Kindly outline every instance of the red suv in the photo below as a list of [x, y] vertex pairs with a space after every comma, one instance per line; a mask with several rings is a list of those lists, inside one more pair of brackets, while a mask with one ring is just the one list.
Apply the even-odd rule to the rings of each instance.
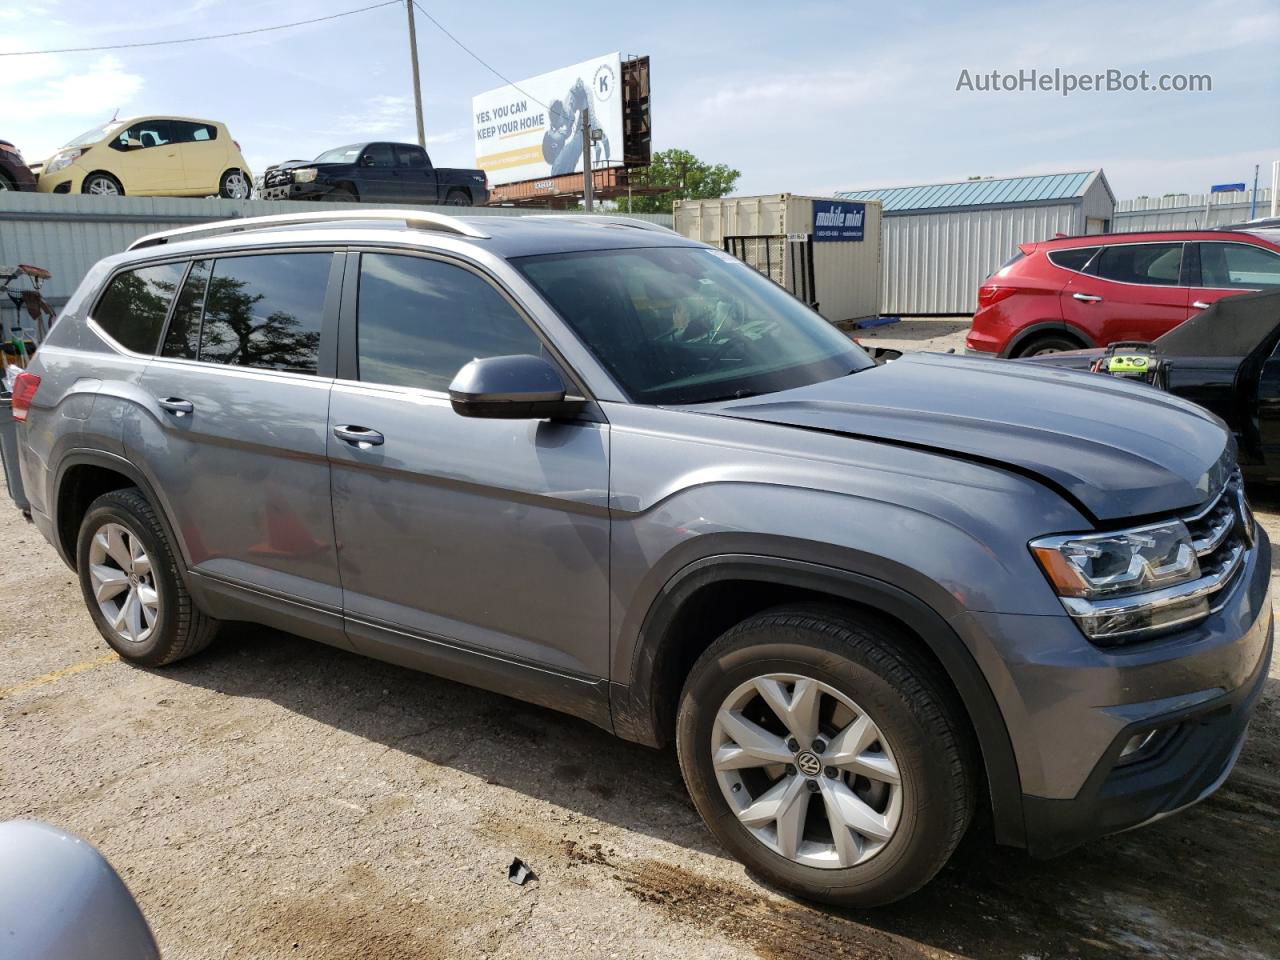
[[967, 352], [1017, 357], [1099, 346], [1122, 340], [1153, 340], [1221, 297], [1280, 286], [1280, 228], [1244, 226], [1225, 229], [1080, 236], [1019, 245], [1020, 253], [989, 278], [978, 291], [978, 308], [966, 341]]

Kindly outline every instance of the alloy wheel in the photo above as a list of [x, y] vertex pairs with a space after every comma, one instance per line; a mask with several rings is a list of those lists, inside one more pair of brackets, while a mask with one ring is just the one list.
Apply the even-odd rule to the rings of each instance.
[[885, 847], [897, 830], [903, 805], [903, 789], [899, 768], [890, 744], [872, 718], [850, 698], [826, 683], [795, 674], [769, 674], [744, 682], [725, 699], [716, 716], [710, 746], [717, 780], [728, 805], [746, 829], [770, 850], [799, 864], [826, 869], [848, 868], [865, 862]]
[[114, 182], [104, 177], [98, 177], [90, 181], [88, 191], [89, 194], [103, 196], [118, 196], [120, 192], [119, 189]]
[[144, 643], [149, 639], [160, 618], [161, 602], [150, 559], [140, 539], [126, 527], [117, 523], [106, 523], [94, 533], [89, 550], [89, 573], [94, 595], [104, 618], [120, 640], [129, 643]]
[[229, 197], [233, 199], [245, 199], [249, 197], [250, 193], [250, 188], [248, 180], [243, 173], [236, 172], [227, 176], [225, 182], [226, 191]]

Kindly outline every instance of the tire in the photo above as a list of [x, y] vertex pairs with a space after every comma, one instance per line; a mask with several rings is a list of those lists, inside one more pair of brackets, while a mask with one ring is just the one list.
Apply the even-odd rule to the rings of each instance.
[[[891, 624], [855, 618], [840, 608], [815, 605], [780, 608], [751, 617], [726, 632], [697, 660], [681, 692], [676, 735], [679, 762], [692, 799], [716, 839], [754, 874], [778, 888], [808, 899], [845, 906], [870, 907], [902, 899], [926, 884], [945, 865], [972, 820], [976, 800], [975, 749], [962, 709], [948, 694], [936, 667], [915, 656]], [[822, 688], [821, 734], [810, 743], [787, 743], [787, 727], [776, 712], [771, 725], [755, 681], [780, 675], [798, 681], [783, 693], [795, 699], [802, 681]], [[795, 762], [767, 767], [752, 761], [730, 770], [747, 751], [724, 732], [730, 729], [721, 708], [737, 702], [742, 717], [759, 719], [767, 734], [777, 733]], [[762, 793], [790, 789], [804, 806], [802, 841], [783, 851], [781, 821], [745, 823], [731, 804], [758, 809]], [[826, 811], [835, 809], [850, 822], [873, 825], [878, 837], [842, 829], [843, 849]], [[877, 737], [854, 746], [855, 727]], [[853, 773], [851, 767], [875, 771], [876, 780]]]
[[325, 194], [321, 195], [317, 198], [320, 202], [338, 202], [347, 203], [359, 202], [360, 198], [352, 191], [344, 188], [337, 188]]
[[85, 194], [90, 194], [104, 196], [125, 196], [125, 190], [119, 181], [108, 173], [96, 172], [86, 176], [82, 183], [81, 192]]
[[454, 188], [448, 191], [445, 200], [445, 205], [472, 206], [473, 202], [469, 193], [463, 190]]
[[1062, 334], [1043, 334], [1030, 338], [1020, 346], [1014, 356], [1020, 358], [1082, 349], [1082, 345], [1076, 340], [1068, 335]]
[[[124, 659], [146, 666], [164, 666], [198, 653], [212, 642], [221, 623], [197, 610], [179, 572], [174, 550], [150, 502], [135, 488], [125, 488], [99, 496], [91, 505], [83, 518], [77, 540], [77, 570], [85, 603], [96, 626], [111, 647]], [[95, 591], [100, 588], [105, 596], [114, 586], [118, 591], [101, 604]], [[136, 620], [126, 610], [134, 596], [142, 600], [135, 608]], [[146, 608], [152, 595], [155, 599], [154, 617], [148, 618]], [[111, 613], [122, 613], [119, 630], [108, 617]], [[139, 550], [150, 572], [145, 574], [138, 560]], [[118, 574], [124, 574], [127, 583], [121, 588]], [[131, 631], [137, 638], [129, 636], [131, 619], [138, 628]]]
[[16, 184], [12, 181], [7, 173], [0, 171], [0, 192], [11, 191], [16, 191], [17, 189]]
[[252, 182], [248, 175], [238, 169], [230, 169], [223, 174], [220, 180], [218, 196], [225, 199], [250, 199], [252, 192]]

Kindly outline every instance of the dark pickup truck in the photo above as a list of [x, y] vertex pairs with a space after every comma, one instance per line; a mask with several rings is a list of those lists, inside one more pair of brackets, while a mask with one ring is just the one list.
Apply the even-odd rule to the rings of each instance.
[[313, 161], [288, 161], [268, 168], [263, 177], [261, 197], [270, 200], [318, 200], [352, 202], [440, 204], [466, 206], [486, 204], [490, 195], [484, 171], [477, 169], [435, 168], [425, 150], [418, 145], [389, 142], [369, 142], [340, 147], [324, 152]]

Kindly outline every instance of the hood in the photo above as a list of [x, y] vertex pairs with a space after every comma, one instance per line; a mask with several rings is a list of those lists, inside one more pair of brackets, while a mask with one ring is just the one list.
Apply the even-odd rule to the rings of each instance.
[[345, 163], [336, 163], [328, 162], [322, 163], [314, 161], [298, 160], [290, 160], [272, 166], [267, 169], [271, 171], [288, 170], [307, 167], [314, 167], [320, 170], [325, 170], [338, 167], [349, 167], [353, 164]]
[[1012, 361], [913, 353], [899, 360], [842, 378], [760, 397], [733, 401], [703, 411], [926, 449], [1007, 467], [1035, 477], [1056, 489], [1097, 522], [1179, 510], [1202, 502], [1234, 466], [1234, 442], [1224, 423], [1203, 409], [1165, 393], [1095, 375]]

